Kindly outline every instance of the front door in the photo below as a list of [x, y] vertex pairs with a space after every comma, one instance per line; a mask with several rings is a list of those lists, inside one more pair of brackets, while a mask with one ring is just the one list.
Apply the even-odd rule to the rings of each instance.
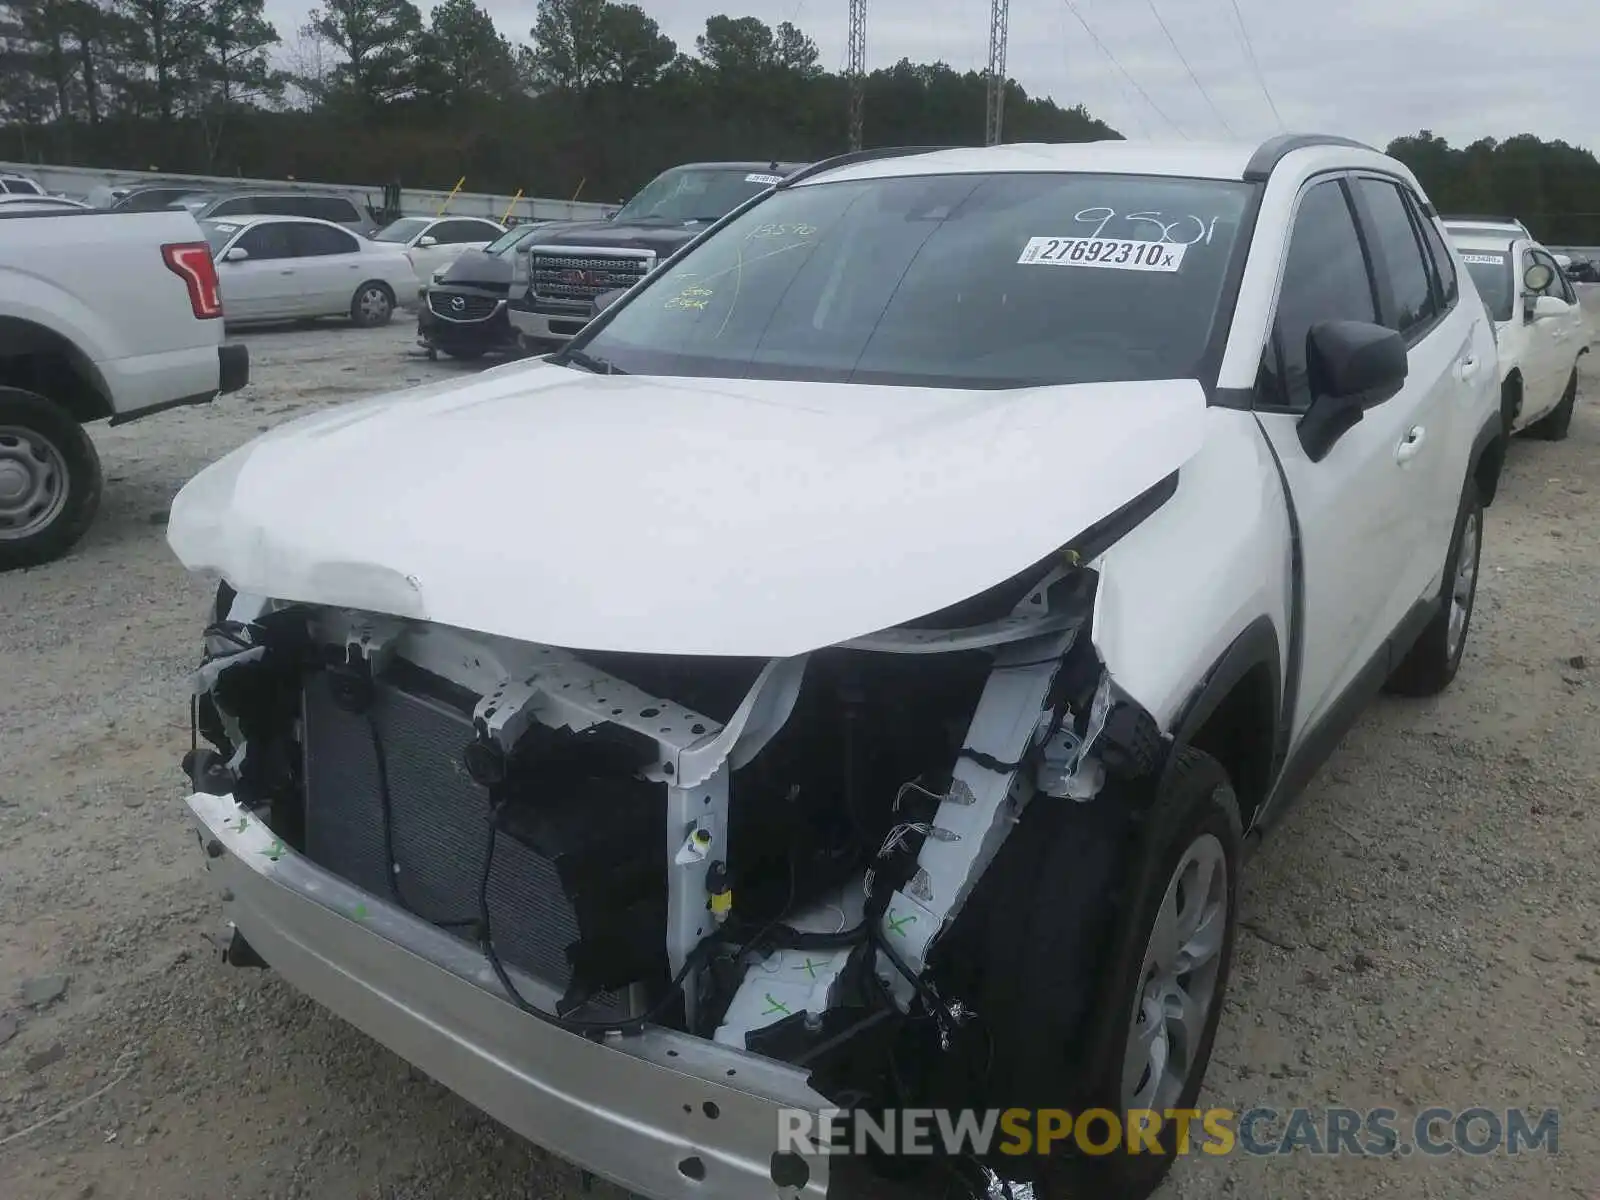
[[1320, 461], [1312, 461], [1300, 442], [1296, 428], [1313, 398], [1306, 346], [1310, 327], [1324, 320], [1378, 321], [1380, 312], [1375, 279], [1358, 232], [1347, 179], [1328, 177], [1309, 182], [1297, 205], [1271, 339], [1265, 351], [1257, 401], [1257, 418], [1281, 466], [1297, 519], [1303, 572], [1302, 649], [1291, 746], [1340, 698], [1389, 637], [1404, 605], [1409, 556], [1414, 551], [1416, 454], [1405, 449], [1420, 418], [1420, 390], [1410, 384], [1395, 397], [1368, 410]]
[[278, 223], [254, 224], [242, 233], [229, 249], [243, 248], [249, 256], [241, 261], [230, 261], [225, 250], [219, 269], [226, 318], [237, 320], [260, 321], [296, 315], [295, 306], [298, 295], [294, 253], [284, 226]]

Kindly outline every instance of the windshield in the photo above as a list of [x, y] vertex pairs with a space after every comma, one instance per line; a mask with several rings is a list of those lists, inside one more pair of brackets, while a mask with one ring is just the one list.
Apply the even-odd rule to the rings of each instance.
[[1226, 271], [1250, 194], [1248, 185], [1232, 182], [1135, 176], [1040, 173], [906, 177], [805, 185], [773, 194], [650, 281], [581, 347], [591, 356], [633, 373], [998, 388], [1087, 382], [1195, 378], [1217, 320]]
[[1495, 321], [1509, 321], [1513, 316], [1514, 295], [1513, 276], [1508, 255], [1475, 251], [1460, 251], [1461, 258]]
[[499, 237], [484, 248], [486, 254], [494, 255], [509, 251], [520, 242], [530, 237], [537, 232], [541, 225], [519, 225]]
[[199, 222], [214, 258], [241, 228], [239, 224], [219, 221], [204, 220]]
[[401, 218], [372, 235], [372, 240], [391, 243], [404, 243], [410, 241], [424, 230], [430, 223], [429, 218]]
[[708, 223], [718, 219], [781, 179], [779, 172], [767, 170], [680, 167], [664, 172], [633, 197], [612, 219], [620, 223], [636, 221], [661, 221]]

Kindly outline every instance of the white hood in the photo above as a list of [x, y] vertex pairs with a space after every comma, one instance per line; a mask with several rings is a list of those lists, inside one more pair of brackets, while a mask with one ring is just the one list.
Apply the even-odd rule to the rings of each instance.
[[969, 391], [785, 382], [596, 375], [538, 363], [509, 365], [476, 377], [341, 406], [276, 428], [204, 470], [179, 493], [172, 507], [168, 541], [186, 568], [218, 572], [240, 592], [394, 614], [527, 641], [582, 649], [710, 655], [788, 656], [888, 628], [973, 596], [1027, 568], [1176, 469], [1199, 449], [1206, 401], [1196, 381], [1101, 384], [1008, 391]]

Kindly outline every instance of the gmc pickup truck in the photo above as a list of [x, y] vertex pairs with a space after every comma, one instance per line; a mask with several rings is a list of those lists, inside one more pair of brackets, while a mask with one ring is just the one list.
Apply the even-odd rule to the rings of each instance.
[[99, 456], [83, 425], [106, 417], [114, 425], [242, 388], [249, 378], [247, 347], [223, 343], [222, 296], [209, 248], [193, 216], [182, 210], [111, 214], [86, 210], [0, 212], [0, 570], [39, 565], [64, 556], [88, 531], [101, 501], [102, 477]]

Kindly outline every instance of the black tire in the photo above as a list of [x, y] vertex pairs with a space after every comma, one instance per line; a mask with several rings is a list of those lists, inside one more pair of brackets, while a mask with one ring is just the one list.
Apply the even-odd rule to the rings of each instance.
[[1559, 404], [1547, 414], [1527, 427], [1523, 432], [1529, 437], [1541, 440], [1560, 441], [1567, 438], [1575, 406], [1578, 386], [1578, 373], [1575, 365]]
[[[1214, 976], [1198, 1039], [1185, 1049], [1185, 1073], [1173, 1099], [1160, 1108], [1192, 1108], [1203, 1084], [1223, 1004], [1236, 931], [1243, 834], [1238, 803], [1226, 773], [1217, 761], [1196, 749], [1178, 750], [1147, 811], [1135, 818], [1125, 786], [1112, 781], [1092, 803], [1035, 797], [985, 876], [982, 986], [972, 1003], [991, 1039], [983, 1102], [996, 1108], [1063, 1109], [1075, 1114], [1100, 1107], [1127, 1119], [1122, 1074], [1138, 1000], [1146, 988], [1146, 950], [1158, 912], [1180, 865], [1195, 845], [1218, 846], [1225, 869], [1219, 887], [1223, 905]], [[1118, 1151], [1090, 1156], [1058, 1141], [1048, 1157], [990, 1164], [999, 1172], [1031, 1174], [1036, 1194], [1050, 1200], [1094, 1196], [1141, 1200], [1155, 1190], [1175, 1160], [1176, 1138], [1161, 1136], [1162, 1153], [1128, 1153], [1125, 1130]], [[1191, 1129], [1190, 1151], [1204, 1139], [1198, 1126]]]
[[100, 504], [103, 486], [102, 466], [94, 444], [80, 424], [55, 403], [39, 395], [19, 389], [0, 387], [0, 571], [29, 567], [57, 560], [73, 548], [90, 527]]
[[358, 287], [353, 295], [350, 308], [350, 319], [357, 327], [368, 328], [387, 325], [393, 317], [396, 305], [396, 298], [392, 289], [382, 281], [369, 280]]
[[[1463, 493], [1453, 533], [1440, 594], [1440, 610], [1425, 628], [1386, 682], [1385, 689], [1393, 694], [1414, 697], [1428, 697], [1442, 692], [1454, 679], [1458, 671], [1470, 630], [1480, 569], [1484, 510], [1476, 483], [1470, 479]], [[1459, 634], [1453, 637], [1451, 631], [1451, 613], [1456, 594], [1464, 543], [1470, 529], [1471, 533], [1470, 552], [1472, 556], [1470, 584], [1463, 605]]]

